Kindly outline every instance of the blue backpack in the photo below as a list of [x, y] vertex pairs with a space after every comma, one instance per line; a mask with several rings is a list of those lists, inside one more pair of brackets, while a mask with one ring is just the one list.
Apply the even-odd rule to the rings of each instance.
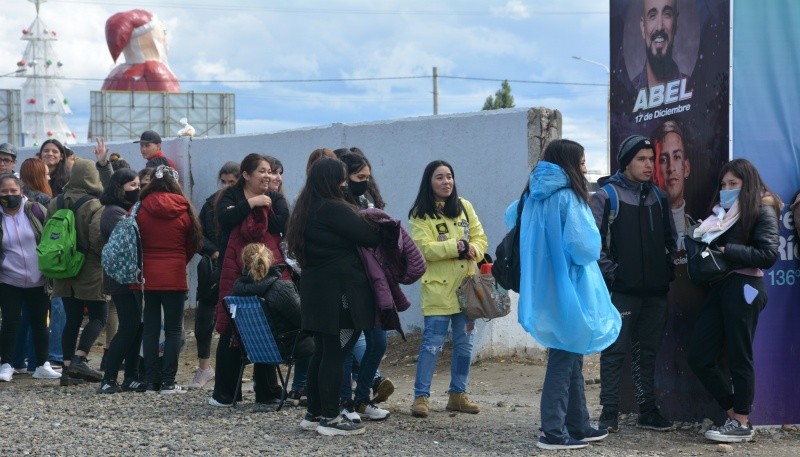
[[120, 284], [144, 284], [143, 269], [143, 250], [138, 225], [135, 218], [141, 202], [137, 202], [133, 207], [131, 213], [121, 218], [111, 233], [107, 243], [102, 249], [101, 264], [106, 274]]

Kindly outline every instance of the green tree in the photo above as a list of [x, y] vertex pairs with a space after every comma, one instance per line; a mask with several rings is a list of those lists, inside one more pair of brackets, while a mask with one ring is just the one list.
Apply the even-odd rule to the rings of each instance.
[[505, 108], [514, 108], [514, 98], [511, 94], [511, 88], [508, 80], [504, 80], [501, 85], [500, 89], [496, 91], [494, 97], [491, 95], [487, 97], [482, 110], [491, 110]]

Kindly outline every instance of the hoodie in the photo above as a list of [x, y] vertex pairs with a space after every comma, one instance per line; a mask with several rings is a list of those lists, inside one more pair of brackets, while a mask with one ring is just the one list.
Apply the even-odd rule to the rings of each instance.
[[[94, 197], [80, 206], [75, 214], [75, 224], [78, 249], [85, 254], [86, 260], [78, 275], [72, 278], [62, 279], [55, 279], [53, 283], [53, 296], [72, 297], [82, 300], [97, 301], [104, 301], [105, 297], [102, 289], [102, 270], [100, 259], [103, 245], [100, 226], [103, 207], [98, 198], [102, 193], [103, 189], [98, 171], [94, 162], [86, 159], [78, 158], [74, 163], [69, 180], [64, 189], [64, 207], [70, 207], [83, 196], [88, 195]], [[58, 199], [53, 198], [48, 206], [48, 218], [57, 211]]]
[[[579, 354], [588, 354], [601, 351], [617, 339], [621, 325], [621, 318], [611, 301], [597, 262], [600, 252], [600, 236], [589, 207], [572, 189], [567, 176], [561, 167], [543, 160], [534, 169], [529, 178], [530, 193], [525, 199], [520, 225], [520, 256], [521, 276], [519, 306], [519, 324], [543, 345]], [[516, 211], [516, 205], [511, 205], [507, 211]]]
[[[193, 225], [189, 214], [190, 202], [182, 195], [163, 192], [155, 192], [148, 195], [142, 200], [136, 219], [140, 232], [144, 256], [143, 275], [145, 279], [144, 289], [150, 291], [188, 291], [186, 266], [198, 248], [192, 244]], [[135, 285], [131, 289], [137, 289], [141, 286]]]

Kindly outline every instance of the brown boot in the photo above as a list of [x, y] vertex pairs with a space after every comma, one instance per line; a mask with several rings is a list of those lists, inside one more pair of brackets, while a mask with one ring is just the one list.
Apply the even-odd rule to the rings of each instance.
[[475, 414], [479, 413], [480, 409], [478, 405], [470, 400], [464, 392], [455, 393], [451, 392], [449, 395], [449, 400], [446, 409], [449, 411], [454, 411]]
[[428, 397], [424, 396], [417, 396], [412, 405], [411, 410], [412, 416], [417, 417], [423, 418], [428, 417], [429, 411]]

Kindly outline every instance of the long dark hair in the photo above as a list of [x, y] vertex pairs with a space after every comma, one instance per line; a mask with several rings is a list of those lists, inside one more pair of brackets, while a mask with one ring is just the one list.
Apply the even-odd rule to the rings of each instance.
[[[36, 157], [41, 158], [42, 151], [46, 145], [51, 144], [55, 145], [59, 150], [61, 154], [61, 158], [50, 175], [50, 186], [54, 196], [63, 192], [63, 188], [65, 187], [69, 180], [70, 175], [66, 167], [66, 160], [68, 156], [67, 149], [58, 139], [48, 139], [42, 143]], [[70, 157], [73, 154], [69, 154]]]
[[[357, 152], [348, 152], [340, 156], [339, 159], [344, 162], [347, 168], [347, 175], [353, 174], [358, 172], [365, 167], [369, 167], [371, 172], [373, 171], [371, 164], [363, 153]], [[374, 206], [379, 209], [384, 209], [386, 205], [381, 195], [373, 174], [371, 174], [367, 187], [367, 190], [372, 198]], [[349, 193], [345, 196], [351, 203], [358, 204], [356, 197]]]
[[301, 267], [305, 265], [305, 241], [304, 232], [309, 219], [314, 216], [309, 212], [313, 203], [323, 200], [339, 202], [355, 211], [356, 207], [345, 200], [340, 185], [347, 177], [344, 163], [335, 158], [321, 157], [311, 167], [305, 184], [300, 192], [288, 222], [285, 238], [288, 248], [288, 252], [297, 260]]
[[[719, 173], [718, 186], [718, 191], [720, 190], [723, 177], [729, 172], [742, 181], [742, 187], [738, 197], [738, 203], [741, 222], [748, 242], [758, 219], [762, 203], [772, 207], [775, 211], [776, 217], [780, 218], [780, 213], [783, 206], [783, 202], [778, 195], [770, 190], [763, 181], [758, 171], [749, 160], [739, 158], [724, 164]], [[715, 196], [715, 202], [718, 202], [719, 192]]]
[[433, 219], [439, 219], [439, 213], [436, 208], [436, 203], [431, 182], [435, 170], [441, 166], [446, 166], [449, 170], [453, 179], [452, 191], [449, 197], [445, 200], [442, 214], [449, 218], [456, 218], [462, 213], [463, 209], [457, 191], [455, 175], [453, 168], [449, 163], [443, 160], [434, 160], [428, 164], [424, 170], [416, 199], [409, 212], [408, 218], [423, 218], [427, 216]]
[[542, 160], [558, 165], [563, 169], [569, 179], [572, 190], [582, 199], [587, 203], [589, 198], [588, 189], [588, 182], [585, 176], [580, 170], [581, 164], [581, 160], [585, 154], [583, 146], [576, 142], [565, 139], [557, 139], [550, 142], [546, 147], [542, 157]]
[[128, 202], [125, 198], [125, 192], [123, 186], [137, 178], [138, 174], [133, 170], [129, 168], [121, 168], [113, 173], [99, 200], [104, 205], [116, 205], [127, 209], [132, 206], [132, 202]]
[[192, 226], [191, 230], [190, 249], [199, 250], [202, 246], [203, 238], [202, 227], [192, 204], [184, 193], [181, 186], [178, 181], [169, 171], [172, 167], [165, 167], [165, 170], [160, 177], [154, 172], [151, 176], [151, 182], [140, 192], [140, 201], [144, 201], [147, 196], [156, 193], [170, 193], [180, 195], [187, 199], [188, 205], [187, 211], [191, 221]]
[[[256, 153], [251, 153], [244, 157], [239, 166], [237, 175], [239, 179], [231, 186], [243, 191], [245, 184], [244, 172], [251, 174], [256, 170], [262, 162], [269, 162], [266, 156]], [[218, 191], [213, 201], [212, 206], [215, 210], [223, 195], [229, 188], [223, 188]], [[222, 228], [217, 217], [213, 217], [216, 236], [221, 236], [222, 232]], [[223, 174], [221, 169], [218, 176], [219, 180]]]

